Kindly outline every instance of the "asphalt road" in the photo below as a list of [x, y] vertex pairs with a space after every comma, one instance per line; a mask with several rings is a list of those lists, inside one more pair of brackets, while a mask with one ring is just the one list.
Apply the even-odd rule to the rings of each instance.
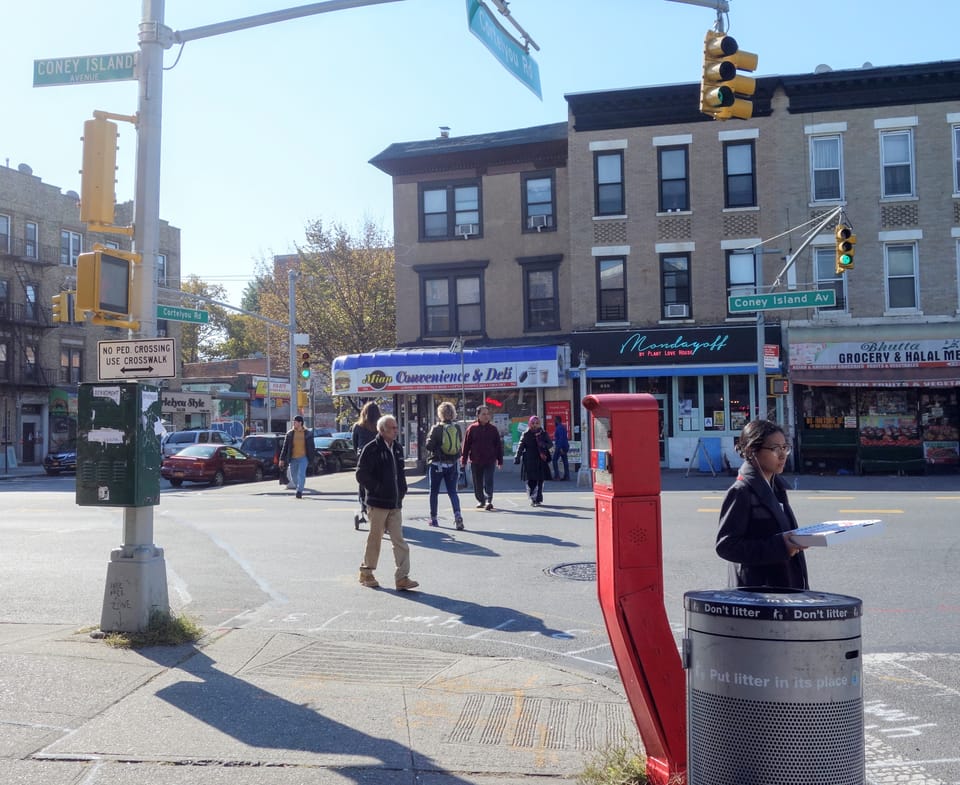
[[[399, 593], [392, 590], [392, 556], [385, 540], [378, 577], [385, 590], [364, 590], [355, 580], [367, 532], [354, 531], [355, 496], [350, 473], [309, 478], [306, 497], [299, 501], [273, 481], [215, 489], [191, 486], [165, 490], [155, 513], [155, 542], [165, 550], [171, 608], [197, 618], [205, 626], [247, 626], [304, 633], [328, 640], [366, 641], [420, 649], [535, 659], [606, 676], [616, 670], [596, 598], [593, 496], [573, 483], [548, 483], [544, 507], [529, 508], [515, 474], [500, 474], [495, 513], [474, 510], [472, 492], [461, 492], [467, 530], [455, 532], [448, 500], [441, 496], [439, 530], [427, 527], [427, 495], [420, 479], [405, 505], [405, 530], [412, 549], [412, 577], [421, 582], [421, 592]], [[815, 489], [803, 479], [791, 500], [802, 523], [839, 518], [883, 518], [884, 532], [842, 547], [808, 550], [811, 579], [816, 589], [861, 597], [865, 605], [862, 632], [869, 783], [960, 783], [960, 763], [955, 744], [960, 724], [960, 490], [915, 490], [910, 478], [881, 478], [858, 490]], [[107, 508], [80, 508], [73, 503], [73, 478], [19, 478], [0, 485], [0, 622], [95, 625], [99, 619], [107, 561], [121, 534], [120, 512]], [[724, 588], [727, 568], [713, 553], [712, 543], [725, 480], [701, 482], [691, 477], [688, 490], [666, 490], [661, 496], [665, 605], [678, 641], [684, 633], [683, 596], [685, 591]]]

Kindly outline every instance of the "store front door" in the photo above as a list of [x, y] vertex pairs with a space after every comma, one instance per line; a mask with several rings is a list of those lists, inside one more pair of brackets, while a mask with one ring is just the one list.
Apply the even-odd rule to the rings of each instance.
[[662, 394], [654, 394], [652, 397], [657, 401], [658, 411], [658, 444], [660, 465], [663, 469], [667, 466], [666, 445], [666, 425], [669, 416], [668, 407], [669, 396]]

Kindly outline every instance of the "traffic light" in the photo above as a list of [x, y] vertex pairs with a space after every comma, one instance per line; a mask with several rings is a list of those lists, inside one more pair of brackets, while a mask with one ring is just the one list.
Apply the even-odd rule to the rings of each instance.
[[704, 56], [700, 111], [722, 121], [731, 118], [749, 119], [753, 116], [753, 102], [737, 96], [752, 96], [756, 89], [756, 79], [740, 75], [737, 70], [754, 71], [758, 63], [758, 55], [740, 50], [734, 37], [711, 29], [706, 34], [704, 42]]
[[103, 117], [97, 116], [84, 123], [83, 148], [83, 157], [81, 175], [80, 220], [87, 223], [110, 225], [114, 223], [115, 205], [115, 180], [118, 132], [117, 124]]
[[311, 378], [311, 371], [310, 354], [308, 348], [298, 349], [298, 367], [300, 380], [307, 381]]
[[130, 300], [132, 267], [139, 263], [141, 258], [139, 254], [113, 249], [95, 247], [93, 251], [82, 253], [77, 258], [77, 274], [76, 309], [82, 311], [92, 311], [96, 316], [112, 319], [126, 318], [131, 312]]
[[854, 260], [856, 237], [849, 226], [842, 223], [837, 225], [835, 234], [836, 240], [836, 259], [835, 274], [840, 275], [850, 270], [854, 269]]
[[56, 324], [70, 323], [72, 321], [70, 311], [69, 292], [64, 291], [52, 296], [51, 300], [52, 310], [52, 321]]

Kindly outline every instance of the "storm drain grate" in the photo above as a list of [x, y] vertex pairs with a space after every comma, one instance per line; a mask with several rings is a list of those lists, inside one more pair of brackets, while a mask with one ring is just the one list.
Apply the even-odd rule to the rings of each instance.
[[371, 673], [376, 673], [378, 683], [402, 685], [417, 685], [426, 682], [456, 661], [456, 657], [434, 652], [419, 651], [416, 657], [401, 656], [395, 657], [385, 657], [382, 650], [370, 651], [364, 648], [327, 643], [314, 643], [280, 658], [251, 668], [248, 672], [260, 675], [294, 679], [311, 678], [350, 682], [369, 682]]
[[577, 562], [560, 564], [546, 569], [544, 573], [554, 576], [571, 580], [584, 581], [597, 581], [597, 575], [596, 564], [593, 562]]
[[587, 702], [503, 695], [473, 694], [466, 697], [457, 721], [444, 741], [451, 743], [535, 749], [589, 751], [600, 749], [612, 739], [623, 739], [635, 734], [626, 704]]

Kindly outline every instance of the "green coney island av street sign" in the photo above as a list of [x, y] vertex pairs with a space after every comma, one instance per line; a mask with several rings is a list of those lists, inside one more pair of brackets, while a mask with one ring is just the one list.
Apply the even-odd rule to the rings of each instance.
[[157, 305], [157, 318], [159, 319], [200, 324], [205, 324], [209, 323], [209, 311], [162, 305]]
[[54, 58], [34, 60], [33, 73], [33, 87], [131, 80], [137, 79], [136, 70], [137, 52], [111, 54]]
[[738, 313], [799, 308], [824, 307], [831, 307], [836, 305], [836, 292], [830, 288], [822, 290], [800, 291], [778, 293], [742, 295], [728, 297], [728, 310], [732, 313]]

